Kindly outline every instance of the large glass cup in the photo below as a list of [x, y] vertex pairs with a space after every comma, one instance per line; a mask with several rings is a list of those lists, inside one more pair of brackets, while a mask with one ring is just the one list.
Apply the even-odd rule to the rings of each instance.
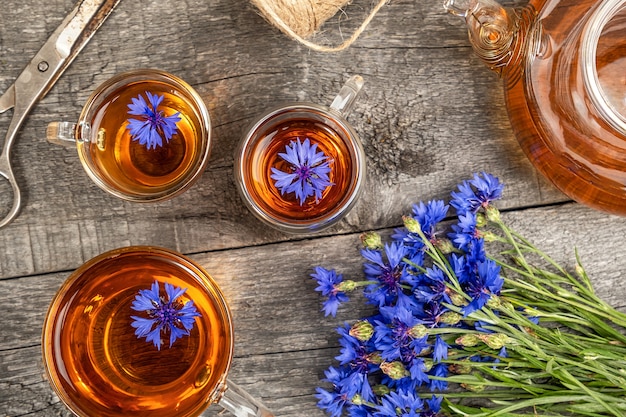
[[50, 384], [61, 400], [78, 417], [114, 417], [121, 416], [164, 417], [188, 417], [200, 415], [209, 404], [217, 403], [239, 417], [273, 417], [272, 413], [227, 379], [233, 353], [233, 325], [228, 306], [216, 282], [198, 264], [178, 253], [158, 247], [134, 246], [109, 251], [90, 260], [71, 274], [54, 297], [44, 323], [42, 345], [45, 368]]
[[55, 122], [48, 124], [47, 137], [50, 142], [77, 148], [83, 168], [94, 183], [107, 192], [125, 200], [136, 202], [148, 202], [168, 199], [188, 189], [199, 177], [207, 163], [211, 146], [211, 122], [205, 103], [195, 90], [183, 80], [169, 73], [152, 69], [142, 69], [122, 73], [104, 82], [90, 96], [84, 106], [77, 122]]

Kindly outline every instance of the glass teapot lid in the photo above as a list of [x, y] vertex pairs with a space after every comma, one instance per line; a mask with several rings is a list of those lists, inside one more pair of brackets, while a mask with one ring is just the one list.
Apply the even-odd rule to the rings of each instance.
[[626, 135], [626, 38], [624, 34], [626, 30], [626, 0], [605, 0], [598, 3], [591, 17], [587, 22], [583, 32], [581, 52], [584, 82], [593, 103], [608, 123], [619, 132]]

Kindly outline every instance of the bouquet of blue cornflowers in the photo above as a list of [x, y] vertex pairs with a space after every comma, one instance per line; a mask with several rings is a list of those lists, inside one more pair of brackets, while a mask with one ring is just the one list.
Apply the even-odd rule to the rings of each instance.
[[348, 280], [333, 270], [317, 267], [312, 275], [325, 299], [323, 309], [326, 315], [336, 315], [339, 305], [347, 301], [349, 292], [361, 289], [368, 303], [374, 306], [374, 315], [338, 328], [341, 349], [336, 364], [325, 372], [324, 386], [317, 390], [318, 406], [332, 416], [375, 417], [398, 416], [626, 416], [626, 316], [597, 297], [578, 257], [571, 273], [505, 224], [493, 202], [501, 197], [503, 186], [498, 179], [486, 173], [481, 173], [462, 183], [451, 195], [450, 205], [456, 210], [458, 221], [446, 229], [444, 222], [450, 208], [442, 201], [415, 204], [412, 216], [404, 217], [404, 228], [395, 230], [390, 242], [383, 244], [381, 237], [373, 232], [363, 236], [364, 280]]

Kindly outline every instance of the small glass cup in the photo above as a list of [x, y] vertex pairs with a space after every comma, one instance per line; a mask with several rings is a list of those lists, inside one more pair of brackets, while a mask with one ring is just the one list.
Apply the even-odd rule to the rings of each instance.
[[[205, 103], [195, 90], [183, 80], [166, 72], [150, 69], [142, 69], [119, 74], [100, 85], [91, 95], [84, 106], [77, 122], [53, 122], [48, 125], [47, 138], [49, 142], [77, 148], [81, 163], [89, 177], [102, 189], [122, 199], [135, 202], [147, 202], [168, 199], [184, 191], [197, 180], [207, 164], [211, 145], [211, 122]], [[131, 120], [140, 123], [145, 122], [141, 135], [131, 129]], [[173, 133], [167, 118], [179, 118]], [[145, 108], [145, 114], [131, 114], [133, 103], [135, 108]]]
[[363, 85], [363, 78], [356, 74], [347, 81], [329, 107], [311, 103], [296, 103], [284, 105], [270, 110], [254, 122], [239, 145], [235, 157], [235, 177], [241, 197], [251, 212], [262, 221], [279, 230], [290, 233], [306, 233], [319, 231], [334, 224], [344, 217], [355, 204], [362, 190], [366, 175], [366, 157], [360, 140], [354, 129], [345, 119]]
[[[144, 246], [134, 246], [109, 251], [91, 259], [69, 276], [52, 301], [44, 323], [42, 341], [43, 357], [48, 380], [61, 401], [78, 417], [110, 417], [139, 415], [144, 417], [199, 416], [209, 404], [217, 403], [238, 417], [274, 417], [265, 407], [227, 379], [233, 353], [233, 325], [228, 306], [217, 284], [198, 264], [180, 254], [163, 248]], [[157, 318], [183, 312], [192, 320], [173, 322], [181, 334], [171, 343], [172, 331], [157, 330], [158, 344], [144, 335], [151, 329], [157, 329]], [[156, 321], [148, 328], [137, 328], [137, 316]], [[137, 300], [143, 300], [144, 304], [139, 310]]]

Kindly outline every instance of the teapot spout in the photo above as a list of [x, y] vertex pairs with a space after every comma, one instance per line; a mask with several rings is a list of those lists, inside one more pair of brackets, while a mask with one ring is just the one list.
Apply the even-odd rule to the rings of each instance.
[[528, 23], [524, 17], [525, 13], [520, 13], [516, 10], [505, 8], [496, 1], [492, 0], [445, 0], [444, 7], [448, 12], [464, 19], [468, 29], [469, 38], [475, 53], [483, 60], [488, 67], [497, 72], [502, 76], [509, 75], [512, 71], [518, 73], [521, 69], [520, 61], [522, 54], [524, 34], [523, 30], [528, 27]]

